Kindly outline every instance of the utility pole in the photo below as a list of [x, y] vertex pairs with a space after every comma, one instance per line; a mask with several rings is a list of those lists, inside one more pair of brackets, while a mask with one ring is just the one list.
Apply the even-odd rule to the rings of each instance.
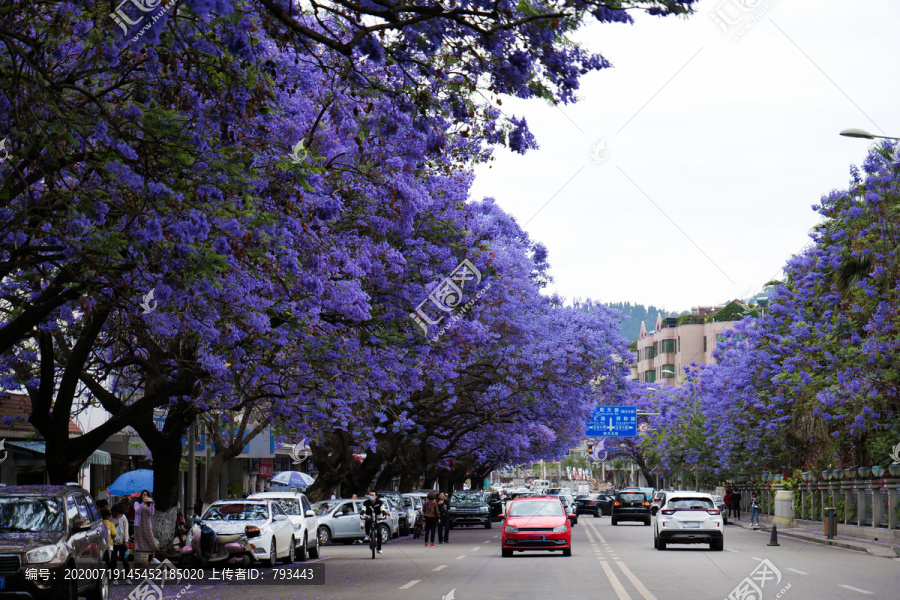
[[193, 519], [194, 515], [193, 504], [195, 501], [196, 469], [195, 457], [196, 437], [196, 422], [189, 427], [188, 445], [189, 443], [187, 474], [187, 487], [185, 503], [188, 504], [183, 509], [184, 514], [189, 515], [186, 524], [189, 531], [193, 525]]

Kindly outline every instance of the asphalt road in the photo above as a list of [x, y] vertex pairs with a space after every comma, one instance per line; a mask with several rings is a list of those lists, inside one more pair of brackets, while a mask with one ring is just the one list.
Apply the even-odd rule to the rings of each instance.
[[[900, 561], [781, 537], [779, 547], [767, 547], [770, 535], [730, 526], [725, 529], [725, 552], [711, 552], [706, 545], [675, 545], [663, 552], [653, 549], [651, 528], [634, 523], [612, 527], [608, 518], [581, 517], [574, 529], [573, 557], [547, 553], [526, 553], [503, 559], [500, 554], [500, 529], [496, 523], [493, 529], [456, 529], [451, 532], [451, 544], [424, 547], [422, 541], [403, 538], [385, 545], [383, 554], [372, 560], [367, 545], [334, 545], [323, 548], [323, 558], [303, 565], [324, 565], [324, 586], [293, 585], [265, 586], [241, 584], [165, 588], [163, 597], [185, 600], [255, 600], [259, 598], [318, 600], [468, 600], [472, 599], [527, 600], [542, 598], [557, 600], [605, 599], [630, 600], [728, 600], [733, 591], [754, 573], [756, 586], [762, 578], [762, 597], [733, 595], [734, 600], [813, 600], [865, 598], [900, 599]], [[112, 587], [112, 599], [127, 598], [133, 587]]]

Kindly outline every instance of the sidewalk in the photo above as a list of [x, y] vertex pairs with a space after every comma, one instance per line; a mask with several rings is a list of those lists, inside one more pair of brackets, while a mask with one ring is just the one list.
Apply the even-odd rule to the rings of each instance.
[[[873, 555], [888, 558], [897, 558], [900, 554], [900, 544], [894, 541], [878, 541], [870, 539], [865, 539], [841, 534], [830, 540], [824, 534], [824, 525], [817, 529], [794, 527], [778, 527], [777, 532], [779, 536], [869, 553]], [[751, 531], [749, 514], [740, 520], [729, 519], [729, 526], [738, 526]], [[772, 516], [760, 515], [760, 531], [770, 532], [772, 528]]]

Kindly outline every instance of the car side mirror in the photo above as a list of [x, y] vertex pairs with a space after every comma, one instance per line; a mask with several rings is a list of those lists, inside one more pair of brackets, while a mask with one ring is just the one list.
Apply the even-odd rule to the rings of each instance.
[[578, 516], [574, 513], [570, 513], [568, 516], [569, 519], [571, 520], [575, 520], [577, 517]]
[[90, 529], [90, 522], [86, 519], [76, 519], [73, 523], [73, 532], [76, 533], [82, 532]]
[[273, 519], [275, 521], [283, 521], [287, 520], [287, 516], [279, 514], [277, 515], [275, 515]]
[[500, 519], [505, 519], [506, 515], [505, 514], [501, 512], [501, 514], [499, 516]]
[[315, 516], [315, 512], [312, 510], [308, 510], [305, 512], [305, 516], [308, 517], [313, 517]]
[[657, 506], [652, 506], [651, 509], [651, 515], [656, 515], [659, 509], [659, 507]]

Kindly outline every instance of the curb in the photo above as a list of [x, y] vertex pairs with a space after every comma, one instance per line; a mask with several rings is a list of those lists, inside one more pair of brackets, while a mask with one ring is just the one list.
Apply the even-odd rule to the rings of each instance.
[[[884, 554], [874, 552], [863, 542], [855, 543], [847, 541], [822, 539], [793, 532], [789, 530], [779, 530], [778, 535], [781, 536], [813, 543], [841, 548], [886, 558], [896, 558], [896, 550], [892, 547], [883, 547], [885, 552]], [[755, 529], [743, 527], [742, 528], [749, 531], [754, 531], [771, 532], [771, 526]], [[887, 554], [893, 551], [893, 555]]]

